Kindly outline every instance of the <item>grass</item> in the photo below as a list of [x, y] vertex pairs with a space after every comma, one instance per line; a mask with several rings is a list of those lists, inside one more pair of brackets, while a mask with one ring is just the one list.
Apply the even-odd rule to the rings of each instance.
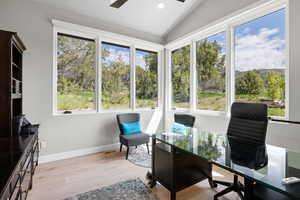
[[[63, 93], [58, 94], [58, 110], [62, 111], [67, 110], [95, 110], [96, 106], [95, 105], [95, 92], [91, 91], [83, 91], [78, 93], [61, 94]], [[204, 93], [199, 93], [198, 98], [197, 109], [206, 110], [220, 111], [224, 111], [225, 109], [226, 95], [223, 93], [209, 92]], [[256, 95], [236, 95], [236, 101], [241, 102], [255, 102], [259, 103], [263, 97]], [[157, 106], [157, 100], [137, 99], [137, 108], [152, 108]], [[104, 101], [102, 105], [104, 109], [116, 109], [129, 108], [129, 98], [127, 103], [120, 104], [116, 104], [118, 103], [113, 104], [108, 100]], [[268, 116], [285, 116], [285, 108], [269, 107], [268, 110]], [[172, 105], [177, 108], [189, 108], [190, 106], [189, 102], [176, 102]]]
[[226, 97], [225, 93], [219, 93], [207, 92], [205, 93], [200, 93], [198, 94], [197, 109], [204, 110], [221, 111], [225, 111], [226, 105]]
[[137, 99], [136, 103], [136, 107], [139, 108], [154, 108], [158, 106], [157, 99], [152, 100], [146, 99]]
[[[58, 94], [58, 109], [59, 111], [72, 110], [94, 110], [96, 109], [95, 102], [95, 92], [91, 91], [83, 91], [78, 93], [61, 94], [63, 93]], [[103, 108], [106, 109], [122, 109], [129, 108], [129, 98], [128, 101], [124, 103], [114, 103], [112, 104], [110, 100], [105, 100], [102, 104]], [[157, 100], [137, 99], [137, 108], [152, 108], [157, 106]]]
[[58, 93], [58, 97], [57, 101], [58, 105], [58, 110], [62, 111], [67, 110], [95, 110], [96, 106], [95, 105], [95, 92], [87, 91], [83, 91], [78, 94], [79, 93], [59, 94]]

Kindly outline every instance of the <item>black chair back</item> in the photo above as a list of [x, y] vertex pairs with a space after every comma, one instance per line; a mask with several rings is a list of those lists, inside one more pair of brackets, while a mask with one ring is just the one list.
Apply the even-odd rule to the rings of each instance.
[[118, 114], [117, 116], [117, 120], [118, 124], [121, 134], [124, 134], [121, 124], [124, 123], [129, 123], [133, 122], [140, 121], [140, 114], [138, 113], [127, 113], [123, 114]]
[[177, 123], [179, 123], [192, 128], [193, 126], [194, 128], [195, 117], [191, 115], [185, 114], [175, 114], [174, 117], [174, 121]]
[[267, 105], [258, 103], [233, 103], [231, 110], [231, 117], [227, 133], [228, 136], [248, 142], [258, 143], [261, 144], [265, 144], [267, 128], [268, 124], [267, 109]]

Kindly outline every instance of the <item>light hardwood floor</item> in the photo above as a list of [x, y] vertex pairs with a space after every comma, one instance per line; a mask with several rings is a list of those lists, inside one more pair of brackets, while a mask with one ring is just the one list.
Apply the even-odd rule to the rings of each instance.
[[[139, 177], [141, 180], [145, 181], [145, 176], [148, 169], [137, 166], [124, 159], [124, 152], [110, 152], [108, 153], [101, 153], [75, 158], [47, 163], [39, 165], [34, 176], [34, 183], [33, 188], [30, 192], [28, 198], [30, 200], [60, 200], [81, 193], [96, 189], [122, 181]], [[224, 189], [220, 186], [215, 190], [210, 189], [207, 180], [202, 182], [177, 193], [177, 200], [212, 200], [215, 192]], [[169, 192], [162, 186], [158, 184], [152, 191], [162, 200], [169, 200]], [[217, 168], [214, 168], [214, 174], [216, 179], [223, 180], [233, 180], [231, 175]], [[238, 199], [236, 194], [232, 193], [223, 198], [219, 200], [236, 200]]]

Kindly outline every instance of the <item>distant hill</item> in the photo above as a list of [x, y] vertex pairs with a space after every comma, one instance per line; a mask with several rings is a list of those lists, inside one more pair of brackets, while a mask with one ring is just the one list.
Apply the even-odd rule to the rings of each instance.
[[[265, 77], [270, 70], [271, 69], [258, 69], [260, 70], [255, 70], [259, 72], [262, 77]], [[235, 73], [236, 77], [240, 77], [241, 76], [246, 72], [248, 71], [235, 71]], [[272, 69], [272, 71], [278, 72], [282, 74], [283, 75], [285, 75], [285, 70], [283, 69]]]

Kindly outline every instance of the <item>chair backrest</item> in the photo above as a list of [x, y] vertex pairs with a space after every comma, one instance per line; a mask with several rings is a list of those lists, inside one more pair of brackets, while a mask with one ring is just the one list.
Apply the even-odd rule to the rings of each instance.
[[227, 133], [228, 136], [248, 142], [260, 143], [264, 144], [266, 139], [266, 135], [268, 123], [267, 110], [267, 105], [258, 103], [233, 103], [231, 109], [231, 117]]
[[191, 115], [185, 114], [175, 114], [174, 117], [174, 121], [177, 123], [179, 123], [192, 128], [193, 126], [194, 128], [195, 117]]
[[140, 121], [140, 114], [138, 113], [125, 113], [123, 114], [118, 114], [117, 116], [117, 120], [121, 135], [122, 134], [124, 134], [121, 124], [124, 123], [128, 123]]

